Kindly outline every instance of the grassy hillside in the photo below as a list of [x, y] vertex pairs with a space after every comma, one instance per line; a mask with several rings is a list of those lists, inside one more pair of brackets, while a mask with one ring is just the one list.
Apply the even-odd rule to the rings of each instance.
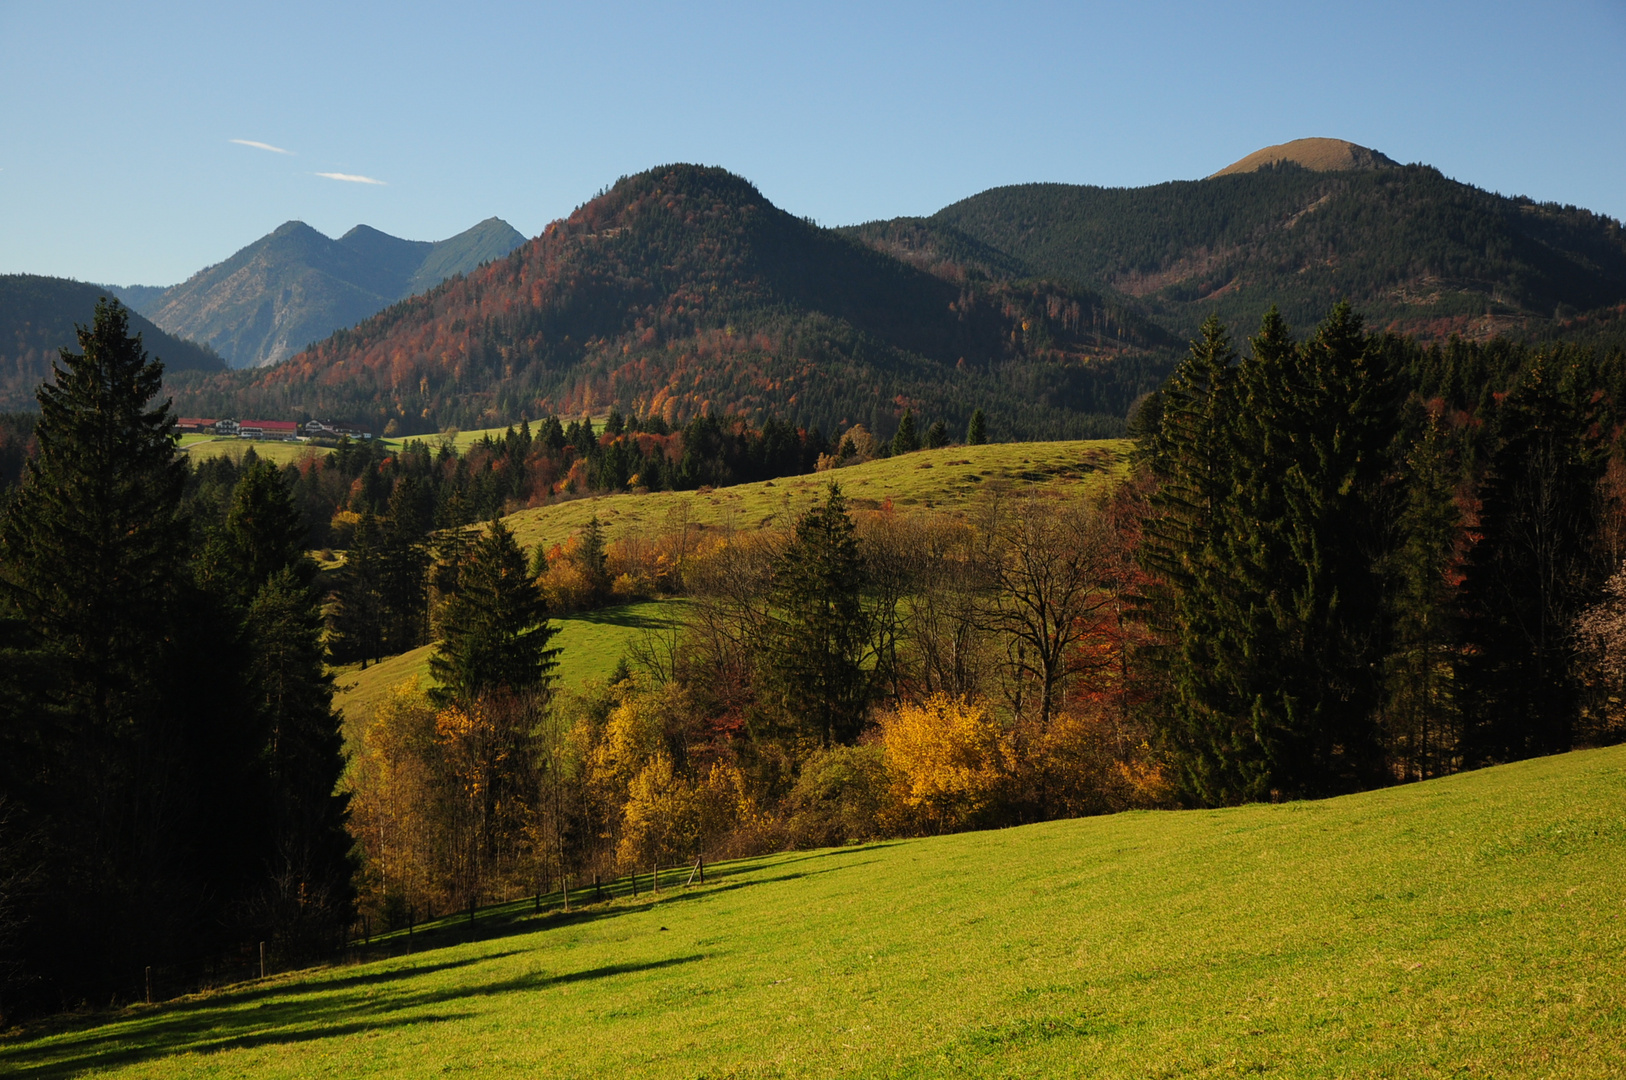
[[[669, 600], [621, 605], [554, 619], [560, 629], [553, 643], [562, 650], [556, 672], [558, 686], [572, 689], [588, 679], [607, 679], [631, 643], [646, 630], [668, 625], [681, 601]], [[365, 720], [376, 703], [385, 698], [396, 685], [415, 677], [429, 685], [428, 663], [435, 646], [427, 645], [362, 669], [357, 665], [347, 665], [336, 672], [335, 706], [344, 714], [349, 725]]]
[[788, 522], [823, 496], [829, 483], [837, 482], [856, 508], [873, 510], [890, 498], [896, 507], [962, 513], [969, 497], [995, 485], [1094, 486], [1125, 473], [1130, 445], [1128, 440], [1079, 441], [953, 446], [884, 459], [826, 472], [721, 488], [706, 492], [667, 492], [598, 496], [518, 512], [505, 519], [523, 546], [561, 543], [580, 530], [595, 513], [606, 524], [610, 539], [631, 535], [655, 535], [684, 523], [710, 529], [755, 529]]
[[670, 878], [659, 897], [641, 896], [532, 917], [527, 903], [483, 915], [470, 943], [466, 920], [415, 935], [416, 954], [272, 979], [271, 983], [12, 1034], [0, 1054], [0, 1068], [38, 1076], [225, 1077], [504, 1075], [710, 1077], [1095, 1077], [1368, 1076], [1609, 1077], [1626, 1075], [1626, 920], [1619, 883], [1626, 872], [1626, 747], [1554, 757], [1337, 800], [1213, 811], [1142, 813], [749, 860], [711, 868], [706, 886], [686, 889]]

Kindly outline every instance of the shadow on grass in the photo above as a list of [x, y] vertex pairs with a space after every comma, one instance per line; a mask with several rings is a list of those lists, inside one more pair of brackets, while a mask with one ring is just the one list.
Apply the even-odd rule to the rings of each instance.
[[[573, 910], [564, 912], [558, 891], [544, 896], [541, 912], [536, 910], [532, 901], [516, 901], [479, 912], [472, 932], [464, 917], [450, 917], [414, 930], [413, 955], [463, 945], [476, 941], [493, 941], [570, 926], [583, 926], [651, 909], [655, 906], [697, 901], [745, 888], [804, 879], [863, 865], [867, 860], [820, 868], [765, 875], [763, 870], [870, 852], [897, 842], [887, 841], [848, 847], [772, 855], [706, 866], [706, 883], [688, 887], [683, 884], [691, 869], [687, 866], [662, 870], [662, 891], [651, 894], [647, 874], [641, 875], [636, 896], [627, 877], [606, 883], [599, 889], [588, 886], [572, 891]], [[399, 931], [358, 952], [365, 962], [403, 956], [405, 940]]]
[[[472, 1011], [440, 1011], [436, 1009], [467, 999], [530, 991], [664, 969], [701, 961], [706, 956], [698, 954], [640, 963], [615, 964], [562, 974], [529, 973], [511, 978], [399, 993], [384, 997], [346, 995], [371, 983], [371, 975], [285, 988], [277, 996], [256, 1002], [263, 992], [228, 993], [157, 1009], [82, 1032], [57, 1037], [47, 1043], [0, 1052], [0, 1070], [53, 1080], [176, 1056], [312, 1042], [473, 1017]], [[388, 977], [433, 973], [514, 954], [506, 953], [471, 960], [421, 966], [379, 974]]]
[[[691, 955], [553, 974], [536, 972], [505, 979], [473, 981], [436, 989], [412, 990], [406, 980], [466, 969], [526, 952], [515, 948], [476, 956], [431, 956], [435, 951], [470, 943], [469, 927], [461, 918], [450, 918], [415, 931], [410, 955], [400, 952], [404, 937], [387, 938], [357, 952], [364, 963], [416, 958], [381, 970], [351, 971], [341, 968], [310, 972], [298, 982], [245, 986], [120, 1015], [87, 1017], [39, 1027], [24, 1036], [31, 1043], [0, 1048], [0, 1073], [61, 1078], [184, 1054], [307, 1042], [468, 1017], [470, 1012], [436, 1011], [460, 1000], [512, 992], [532, 991], [690, 964], [706, 957]], [[474, 940], [491, 941], [567, 926], [584, 925], [761, 885], [798, 880], [863, 865], [868, 859], [846, 860], [890, 845], [891, 841], [864, 845], [776, 855], [707, 866], [707, 884], [685, 889], [681, 883], [690, 868], [673, 868], [661, 893], [652, 895], [645, 884], [634, 901], [627, 878], [605, 885], [603, 902], [586, 902], [591, 888], [577, 893], [587, 905], [571, 912], [532, 913], [530, 902], [515, 902], [477, 915]], [[816, 865], [835, 858], [838, 865]]]
[[646, 629], [669, 629], [677, 624], [678, 620], [672, 617], [653, 615], [632, 609], [641, 605], [609, 607], [557, 617], [557, 621], [576, 621], [597, 624]]

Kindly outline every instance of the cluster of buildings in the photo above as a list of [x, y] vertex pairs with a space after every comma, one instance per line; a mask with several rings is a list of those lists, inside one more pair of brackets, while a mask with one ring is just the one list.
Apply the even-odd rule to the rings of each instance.
[[212, 434], [216, 436], [263, 440], [279, 440], [294, 441], [316, 437], [333, 438], [347, 437], [353, 440], [368, 440], [373, 437], [371, 432], [316, 420], [309, 421], [302, 425], [292, 421], [195, 418], [178, 418], [177, 428], [182, 433]]

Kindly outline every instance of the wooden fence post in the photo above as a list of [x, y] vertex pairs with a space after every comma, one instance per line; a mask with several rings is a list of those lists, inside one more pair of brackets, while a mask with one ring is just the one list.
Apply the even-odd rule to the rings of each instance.
[[266, 943], [262, 940], [259, 944], [260, 976], [261, 981], [266, 978]]
[[150, 965], [145, 968], [145, 998], [148, 1005], [152, 1004], [153, 999], [152, 982], [152, 968]]

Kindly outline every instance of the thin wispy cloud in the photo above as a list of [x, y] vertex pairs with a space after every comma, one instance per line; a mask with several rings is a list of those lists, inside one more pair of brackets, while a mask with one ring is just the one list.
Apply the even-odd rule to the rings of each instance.
[[362, 175], [331, 172], [318, 172], [313, 175], [339, 181], [384, 186], [387, 182]]
[[233, 138], [227, 141], [231, 143], [285, 155], [295, 155], [293, 151], [259, 141]]

